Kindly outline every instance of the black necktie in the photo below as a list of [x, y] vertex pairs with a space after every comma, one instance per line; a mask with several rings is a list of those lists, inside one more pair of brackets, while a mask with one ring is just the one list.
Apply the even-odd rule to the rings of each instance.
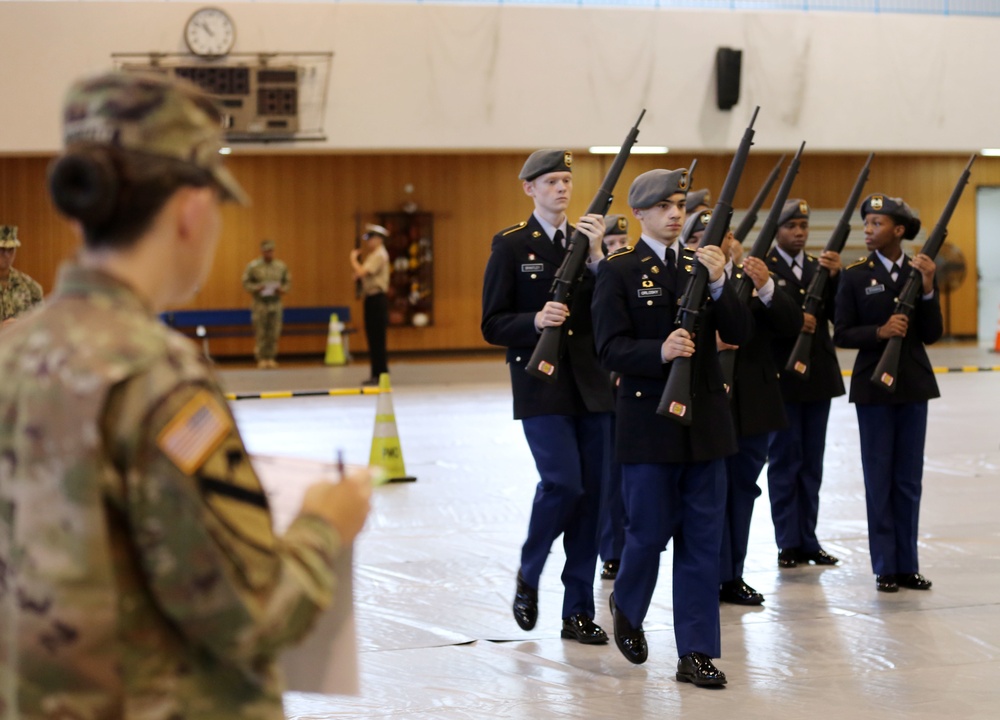
[[800, 263], [799, 258], [794, 258], [792, 265], [792, 271], [796, 278], [800, 280], [802, 279], [803, 269]]
[[557, 229], [553, 238], [553, 242], [556, 247], [562, 250], [566, 249], [565, 248], [564, 241], [564, 234], [561, 229]]
[[894, 284], [898, 281], [899, 273], [899, 265], [893, 264], [891, 273], [889, 273]]
[[668, 273], [673, 274], [676, 270], [676, 266], [675, 253], [673, 249], [668, 247], [665, 253], [665, 263]]

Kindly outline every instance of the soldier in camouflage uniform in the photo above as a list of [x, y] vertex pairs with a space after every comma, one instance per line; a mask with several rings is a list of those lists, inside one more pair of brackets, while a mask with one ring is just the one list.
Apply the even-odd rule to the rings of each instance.
[[266, 498], [213, 374], [196, 346], [157, 320], [159, 310], [188, 300], [207, 275], [219, 236], [222, 200], [242, 200], [244, 192], [220, 162], [220, 115], [197, 89], [155, 77], [113, 73], [74, 84], [64, 108], [66, 151], [55, 163], [49, 182], [55, 205], [80, 226], [84, 245], [75, 261], [61, 268], [56, 290], [43, 307], [4, 331], [0, 352], [0, 544], [0, 719], [163, 720], [279, 719], [284, 717], [275, 654], [307, 633], [318, 613], [329, 603], [336, 580], [331, 568], [334, 555], [359, 532], [367, 512], [370, 489], [365, 472], [338, 484], [317, 481], [308, 487], [300, 514], [282, 536], [275, 535]]
[[255, 332], [255, 354], [259, 368], [277, 368], [276, 360], [277, 350], [282, 324], [282, 297], [290, 288], [290, 275], [285, 263], [274, 258], [274, 241], [264, 240], [261, 244], [261, 257], [256, 258], [249, 263], [242, 276], [242, 285], [252, 296], [252, 320]]
[[17, 234], [18, 226], [0, 225], [0, 327], [12, 324], [17, 317], [42, 301], [42, 288], [35, 280], [13, 267], [17, 248], [21, 246]]

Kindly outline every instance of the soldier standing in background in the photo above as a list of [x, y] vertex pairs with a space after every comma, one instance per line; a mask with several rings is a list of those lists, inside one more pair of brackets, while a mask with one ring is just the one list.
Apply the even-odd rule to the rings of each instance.
[[364, 319], [366, 338], [368, 344], [371, 375], [361, 384], [367, 386], [378, 386], [381, 373], [388, 373], [387, 355], [388, 299], [387, 295], [390, 279], [390, 258], [384, 243], [389, 237], [387, 229], [379, 225], [368, 224], [362, 237], [365, 242], [365, 258], [361, 261], [361, 249], [356, 248], [351, 251], [349, 258], [355, 279], [360, 281], [364, 300]]
[[65, 153], [52, 164], [49, 181], [53, 202], [83, 236], [78, 257], [61, 269], [55, 292], [42, 308], [4, 331], [0, 352], [0, 566], [0, 714], [5, 718], [125, 718], [129, 720], [243, 718], [283, 720], [282, 683], [274, 660], [281, 649], [303, 637], [332, 598], [334, 557], [362, 529], [371, 492], [366, 471], [338, 484], [317, 482], [307, 487], [300, 514], [281, 538], [274, 535], [268, 503], [212, 370], [196, 345], [159, 321], [157, 312], [190, 299], [208, 275], [220, 233], [223, 200], [246, 201], [243, 191], [221, 162], [221, 117], [211, 101], [193, 86], [151, 76], [110, 73], [74, 84], [64, 107]]
[[291, 279], [286, 264], [274, 257], [275, 243], [271, 240], [264, 240], [261, 244], [261, 257], [253, 259], [247, 266], [242, 277], [242, 285], [252, 296], [252, 318], [255, 334], [255, 355], [260, 369], [279, 367], [276, 359], [282, 324], [282, 297], [289, 291]]
[[7, 225], [0, 225], [0, 324], [0, 329], [15, 322], [17, 317], [42, 301], [43, 295], [41, 286], [29, 276], [19, 271], [13, 267], [17, 249], [20, 245], [17, 226]]

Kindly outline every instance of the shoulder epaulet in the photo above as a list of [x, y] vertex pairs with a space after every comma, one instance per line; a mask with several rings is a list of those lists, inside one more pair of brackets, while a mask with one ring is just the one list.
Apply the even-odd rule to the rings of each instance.
[[629, 254], [635, 250], [635, 246], [626, 246], [621, 248], [608, 256], [606, 259], [609, 260], [623, 256]]
[[868, 258], [867, 257], [863, 257], [850, 265], [848, 265], [846, 269], [851, 269], [858, 266], [862, 265], [867, 262]]
[[515, 225], [507, 228], [501, 231], [500, 234], [502, 236], [506, 236], [518, 230], [522, 229], [527, 226], [527, 221], [523, 221]]

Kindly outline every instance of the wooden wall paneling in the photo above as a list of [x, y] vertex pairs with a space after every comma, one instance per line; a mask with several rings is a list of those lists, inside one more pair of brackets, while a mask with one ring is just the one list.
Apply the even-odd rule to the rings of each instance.
[[[294, 282], [288, 305], [349, 304], [356, 327], [361, 327], [361, 302], [356, 300], [347, 255], [354, 246], [356, 210], [369, 222], [377, 211], [395, 210], [408, 198], [435, 216], [435, 325], [425, 328], [392, 328], [389, 337], [389, 351], [475, 349], [487, 347], [478, 331], [482, 276], [494, 232], [525, 219], [532, 209], [517, 177], [527, 153], [471, 153], [459, 154], [234, 155], [228, 162], [254, 201], [249, 208], [225, 207], [223, 232], [213, 269], [205, 285], [188, 307], [246, 307], [250, 300], [239, 284], [243, 268], [259, 251], [259, 240], [271, 236], [278, 244], [278, 255], [290, 265]], [[51, 206], [44, 184], [49, 157], [0, 157], [0, 222], [18, 224], [24, 243], [16, 264], [51, 291], [58, 266], [75, 252], [78, 243], [69, 226]], [[918, 210], [928, 230], [934, 225], [968, 156], [877, 155], [866, 191], [902, 196]], [[975, 232], [975, 188], [980, 185], [1000, 185], [1000, 158], [980, 158], [950, 227], [949, 240], [962, 250], [971, 269], [966, 283], [951, 297], [951, 332], [967, 336], [976, 333]], [[841, 208], [866, 156], [862, 153], [841, 155], [809, 154], [808, 146], [792, 193], [819, 208]], [[575, 152], [574, 197], [568, 213], [574, 222], [587, 207], [612, 158], [579, 152]], [[628, 215], [627, 191], [634, 177], [655, 167], [686, 167], [694, 154], [680, 151], [664, 156], [633, 155], [618, 184], [611, 211]], [[746, 208], [776, 160], [778, 153], [751, 153], [734, 205]], [[701, 155], [694, 188], [709, 187], [717, 198], [731, 161], [731, 155]], [[323, 352], [325, 338], [285, 336], [280, 352]], [[211, 345], [217, 355], [250, 353], [250, 339], [217, 339]], [[366, 350], [362, 332], [351, 337], [353, 350]], [[861, 232], [859, 217], [852, 218], [852, 234]], [[415, 188], [410, 197], [402, 190], [407, 183]]]

